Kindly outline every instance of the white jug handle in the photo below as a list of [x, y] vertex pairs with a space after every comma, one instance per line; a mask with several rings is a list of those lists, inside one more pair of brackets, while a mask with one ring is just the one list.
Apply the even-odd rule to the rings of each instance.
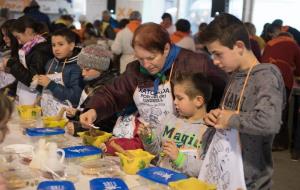
[[64, 150], [59, 148], [58, 150], [57, 148], [57, 152], [61, 152], [61, 157], [59, 161], [61, 163], [63, 163], [65, 158], [65, 151]]

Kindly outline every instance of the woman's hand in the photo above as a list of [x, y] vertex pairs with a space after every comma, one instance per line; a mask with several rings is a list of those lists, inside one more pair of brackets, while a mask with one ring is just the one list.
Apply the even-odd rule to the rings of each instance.
[[163, 147], [163, 152], [173, 161], [177, 159], [179, 152], [179, 151], [175, 143], [176, 142], [170, 141], [168, 141], [164, 143], [162, 149]]
[[89, 128], [87, 129], [91, 128], [90, 124], [91, 124], [96, 120], [97, 116], [96, 110], [95, 109], [91, 109], [86, 112], [80, 115], [80, 122], [84, 128]]
[[45, 75], [39, 75], [38, 78], [38, 84], [44, 87], [47, 87], [49, 84], [51, 80]]

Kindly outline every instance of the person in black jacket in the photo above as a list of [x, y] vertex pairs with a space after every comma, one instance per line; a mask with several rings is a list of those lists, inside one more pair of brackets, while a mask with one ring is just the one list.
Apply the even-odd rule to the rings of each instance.
[[[118, 71], [110, 69], [110, 64], [112, 56], [112, 52], [106, 49], [106, 47], [99, 45], [90, 45], [82, 49], [78, 56], [77, 64], [81, 67], [82, 71], [82, 75], [84, 78], [85, 83], [85, 87], [82, 93], [79, 105], [80, 105], [78, 109], [70, 108], [67, 109], [67, 116], [71, 120], [67, 125], [67, 132], [72, 135], [77, 136], [77, 132], [86, 131], [87, 129], [82, 128], [80, 123], [78, 122], [79, 116], [85, 108], [86, 103], [90, 96], [94, 94], [97, 90], [102, 88], [106, 84], [112, 82], [114, 78], [118, 75]], [[115, 115], [100, 121], [96, 121], [95, 124], [101, 128], [102, 131], [111, 132], [116, 121], [117, 117]]]
[[12, 26], [11, 29], [12, 34], [16, 37], [19, 43], [23, 47], [18, 51], [19, 58], [15, 57], [11, 57], [10, 59], [4, 61], [4, 68], [6, 65], [6, 70], [14, 76], [18, 82], [17, 93], [19, 100], [19, 104], [22, 105], [26, 104], [29, 105], [34, 104], [37, 93], [43, 89], [32, 82], [33, 76], [46, 73], [44, 68], [47, 61], [53, 57], [51, 45], [46, 39], [39, 35], [40, 30], [43, 28], [43, 25], [37, 22], [31, 18], [26, 16], [22, 16], [15, 21]]

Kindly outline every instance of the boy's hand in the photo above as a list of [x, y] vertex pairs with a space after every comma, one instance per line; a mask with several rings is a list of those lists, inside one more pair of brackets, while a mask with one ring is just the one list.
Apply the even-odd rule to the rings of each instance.
[[32, 81], [35, 81], [36, 80], [37, 82], [39, 75], [34, 75], [32, 79]]
[[221, 111], [216, 124], [214, 127], [217, 129], [227, 129], [229, 128], [228, 124], [229, 120], [230, 119], [232, 115], [236, 114], [236, 112], [231, 110], [221, 110]]
[[68, 117], [72, 117], [75, 116], [77, 109], [69, 107], [67, 108], [66, 109], [66, 114]]
[[163, 152], [173, 161], [177, 159], [179, 152], [179, 151], [175, 143], [176, 142], [170, 141], [168, 141], [164, 143], [162, 149], [163, 147]]
[[38, 84], [44, 87], [47, 87], [49, 84], [51, 80], [45, 75], [39, 75], [38, 78]]
[[215, 109], [213, 110], [212, 110], [207, 114], [205, 115], [204, 120], [206, 124], [215, 127], [217, 129], [227, 129], [229, 128], [228, 123], [229, 120], [232, 115], [236, 114], [236, 112], [231, 110], [227, 110]]
[[74, 124], [72, 122], [68, 122], [66, 126], [66, 130], [68, 134], [73, 135], [74, 135], [75, 131], [74, 128]]
[[103, 152], [107, 152], [107, 145], [106, 147], [105, 143], [101, 143], [99, 146], [99, 147]]
[[221, 113], [221, 109], [216, 109], [212, 110], [204, 116], [204, 120], [207, 125], [215, 127], [216, 123], [217, 125], [218, 117], [219, 117]]

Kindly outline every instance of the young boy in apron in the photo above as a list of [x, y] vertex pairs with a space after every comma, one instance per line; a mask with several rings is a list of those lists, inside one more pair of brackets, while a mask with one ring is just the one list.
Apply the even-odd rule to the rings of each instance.
[[206, 113], [206, 106], [210, 99], [211, 98], [212, 86], [204, 76], [199, 73], [194, 74], [180, 74], [176, 76], [173, 89], [175, 98], [174, 102], [178, 116], [170, 113], [165, 119], [161, 131], [151, 130], [151, 126], [143, 125], [139, 127], [138, 132], [143, 142], [144, 148], [151, 153], [158, 156], [159, 158], [157, 165], [163, 167], [183, 172], [190, 176], [198, 176], [205, 151], [209, 142], [208, 138], [213, 135], [213, 131], [207, 128], [203, 120], [203, 118]]
[[[77, 109], [68, 107], [67, 112], [67, 116], [70, 121], [67, 125], [67, 132], [72, 135], [77, 136], [77, 132], [85, 131], [89, 129], [82, 128], [81, 124], [78, 122], [81, 112], [85, 107], [86, 102], [94, 93], [96, 91], [101, 88], [106, 84], [112, 82], [114, 78], [118, 75], [117, 71], [110, 69], [110, 63], [113, 55], [111, 51], [109, 51], [107, 47], [100, 45], [89, 45], [82, 49], [82, 50], [78, 55], [78, 59], [77, 63], [82, 70], [82, 75], [84, 82], [84, 89], [82, 92], [78, 108]], [[111, 132], [116, 121], [118, 117], [112, 116], [108, 118], [97, 122], [94, 124], [101, 127], [101, 130], [108, 132]]]
[[81, 70], [77, 63], [77, 56], [80, 51], [81, 50], [75, 47], [75, 43], [76, 37], [74, 33], [68, 29], [62, 29], [53, 33], [51, 39], [52, 43], [52, 47], [53, 53], [55, 57], [47, 63], [45, 68], [46, 72], [46, 75], [39, 75], [37, 78], [38, 84], [44, 87], [42, 94], [41, 105], [44, 116], [53, 116], [57, 114], [61, 108], [67, 105], [66, 101], [72, 102], [71, 103], [74, 108], [78, 105], [83, 87], [82, 82]]

